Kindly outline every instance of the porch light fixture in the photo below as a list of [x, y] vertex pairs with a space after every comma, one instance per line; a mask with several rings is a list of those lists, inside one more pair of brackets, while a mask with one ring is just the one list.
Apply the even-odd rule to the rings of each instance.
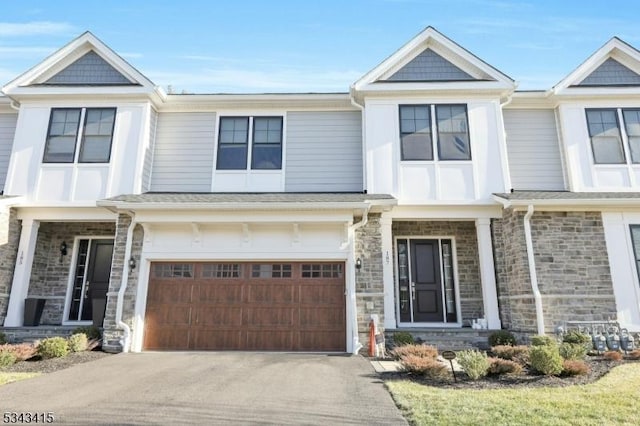
[[62, 262], [64, 256], [66, 256], [68, 252], [67, 251], [67, 246], [65, 241], [63, 241], [60, 246], [60, 261]]
[[130, 269], [130, 272], [136, 268], [136, 261], [134, 257], [132, 255], [128, 262], [128, 265]]
[[357, 257], [359, 258], [356, 259], [355, 266], [358, 271], [360, 270], [362, 266], [362, 262], [361, 258]]

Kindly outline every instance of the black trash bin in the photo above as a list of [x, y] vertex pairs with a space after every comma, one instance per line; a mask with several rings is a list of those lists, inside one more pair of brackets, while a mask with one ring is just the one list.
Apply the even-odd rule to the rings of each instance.
[[25, 301], [23, 326], [38, 326], [40, 322], [43, 311], [45, 305], [46, 299], [40, 298], [26, 298]]

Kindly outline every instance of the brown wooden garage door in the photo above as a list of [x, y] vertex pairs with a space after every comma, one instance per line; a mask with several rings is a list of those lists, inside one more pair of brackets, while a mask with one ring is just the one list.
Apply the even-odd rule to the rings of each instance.
[[145, 322], [144, 348], [151, 350], [263, 350], [286, 351], [346, 351], [344, 264], [320, 262], [300, 263], [287, 262], [271, 263], [169, 263], [152, 263], [149, 282]]

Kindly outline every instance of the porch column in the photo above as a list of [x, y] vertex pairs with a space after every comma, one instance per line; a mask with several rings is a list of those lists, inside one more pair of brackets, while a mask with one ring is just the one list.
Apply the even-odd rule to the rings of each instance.
[[490, 227], [490, 219], [484, 218], [477, 218], [476, 225], [481, 282], [483, 298], [484, 313], [487, 320], [489, 329], [500, 329], [501, 325], [499, 313], [494, 263], [492, 241]]
[[17, 257], [14, 272], [7, 313], [4, 324], [5, 327], [18, 327], [23, 325], [24, 301], [27, 296], [38, 233], [39, 226], [39, 222], [32, 219], [23, 219]]
[[385, 329], [396, 329], [396, 317], [394, 296], [395, 292], [394, 289], [393, 266], [394, 265], [393, 256], [392, 220], [388, 213], [382, 213], [380, 221], [381, 244], [383, 260], [383, 276], [384, 302], [384, 320], [383, 324]]

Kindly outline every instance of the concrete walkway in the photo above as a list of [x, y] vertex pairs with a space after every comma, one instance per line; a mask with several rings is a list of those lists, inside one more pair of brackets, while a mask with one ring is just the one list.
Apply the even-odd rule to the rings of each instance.
[[165, 353], [122, 354], [79, 365], [36, 378], [0, 386], [0, 401], [3, 411], [28, 412], [52, 411], [58, 424], [108, 424], [131, 425], [158, 424], [236, 424], [325, 425], [366, 424], [395, 425], [406, 424], [369, 361], [359, 356], [335, 356], [320, 354], [239, 353], [224, 352], [203, 353]]

